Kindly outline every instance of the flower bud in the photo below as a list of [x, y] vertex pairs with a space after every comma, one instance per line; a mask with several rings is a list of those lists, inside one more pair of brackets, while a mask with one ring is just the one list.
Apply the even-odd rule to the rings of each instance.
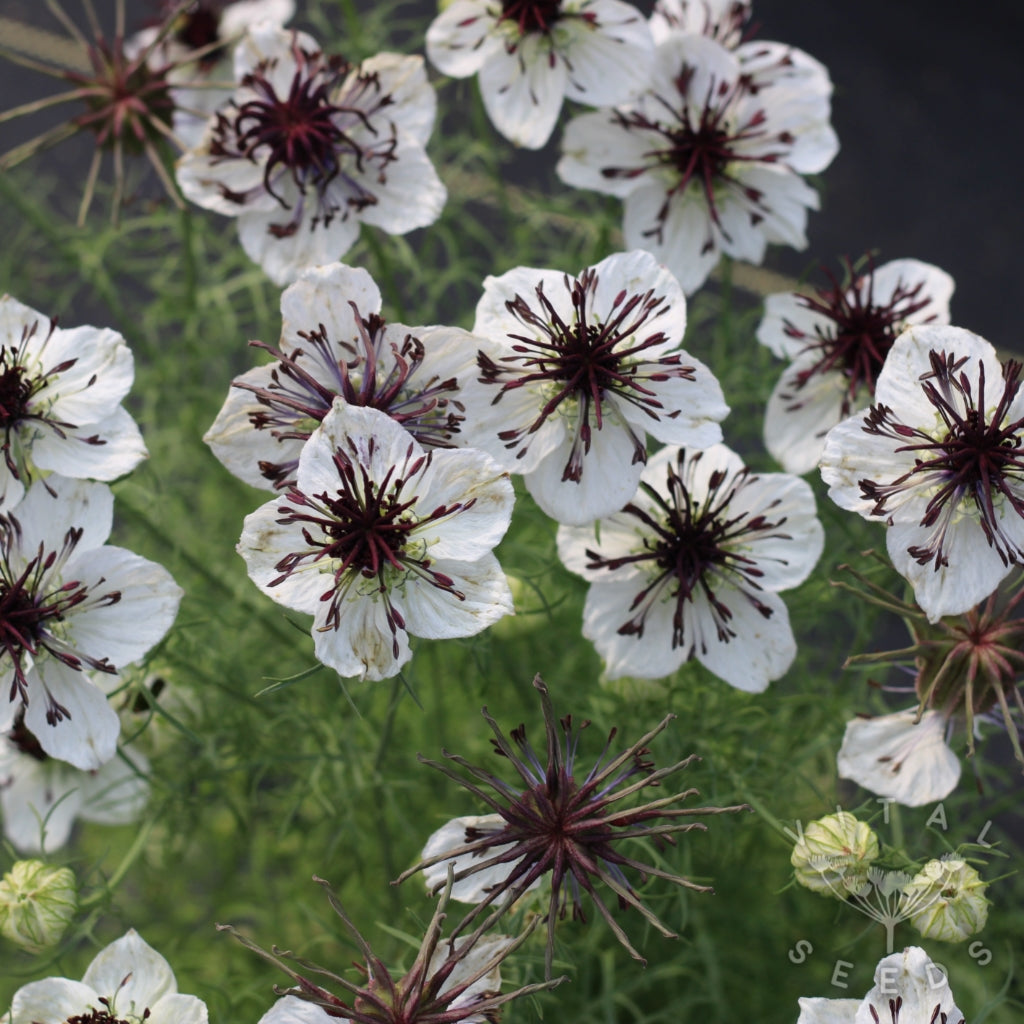
[[0, 933], [13, 943], [32, 953], [37, 953], [54, 945], [60, 940], [77, 909], [76, 880], [70, 868], [55, 868], [37, 860], [17, 861], [0, 882]]
[[879, 840], [873, 830], [849, 812], [841, 811], [811, 823], [802, 833], [794, 847], [791, 858], [797, 882], [813, 891], [843, 899], [849, 894], [859, 890], [866, 884], [869, 866], [880, 854]]
[[976, 870], [961, 859], [952, 857], [929, 861], [904, 889], [900, 907], [901, 912], [925, 938], [953, 942], [961, 941], [982, 930], [987, 920], [988, 902], [984, 895], [987, 887]]

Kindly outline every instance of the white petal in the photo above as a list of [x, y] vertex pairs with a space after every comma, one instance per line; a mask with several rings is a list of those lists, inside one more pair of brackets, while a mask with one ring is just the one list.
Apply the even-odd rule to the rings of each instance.
[[317, 658], [344, 677], [358, 677], [363, 681], [377, 681], [393, 677], [411, 657], [407, 632], [402, 629], [393, 632], [387, 622], [385, 602], [374, 594], [353, 594], [341, 605], [338, 629], [323, 628], [324, 613], [319, 615], [313, 629], [314, 646]]
[[99, 1009], [97, 994], [88, 984], [63, 978], [49, 978], [24, 985], [15, 993], [11, 1007], [10, 1024], [31, 1024], [37, 1022], [48, 1024], [69, 1020], [75, 1016], [88, 1014], [90, 1008]]
[[951, 276], [936, 266], [914, 259], [896, 259], [878, 267], [874, 272], [872, 298], [875, 305], [886, 305], [899, 288], [904, 292], [920, 286], [914, 302], [929, 300], [922, 308], [913, 313], [906, 322], [910, 324], [948, 324], [950, 319], [949, 303], [956, 286]]
[[565, 62], [555, 54], [551, 61], [550, 41], [540, 33], [531, 33], [521, 37], [515, 52], [510, 53], [504, 47], [493, 51], [479, 71], [479, 83], [484, 105], [490, 119], [499, 132], [517, 145], [532, 149], [540, 149], [550, 138], [562, 107], [568, 76]]
[[82, 429], [66, 432], [66, 439], [52, 433], [42, 433], [32, 451], [33, 461], [41, 468], [69, 477], [88, 478], [101, 481], [113, 481], [132, 471], [148, 454], [137, 424], [127, 411], [119, 406], [105, 418], [83, 425]]
[[[649, 160], [646, 155], [651, 145], [651, 138], [641, 131], [627, 129], [617, 121], [612, 111], [596, 111], [576, 116], [566, 124], [561, 143], [563, 154], [556, 167], [556, 172], [563, 181], [570, 185], [624, 198], [650, 179], [645, 169]], [[624, 173], [605, 175], [604, 170], [617, 170]]]
[[113, 508], [113, 493], [105, 484], [56, 477], [43, 481], [35, 481], [12, 514], [21, 527], [18, 545], [26, 562], [37, 554], [40, 544], [48, 551], [59, 550], [68, 531], [73, 528], [82, 529], [82, 535], [76, 547], [77, 553], [99, 548], [108, 537], [112, 528]]
[[385, 114], [388, 123], [397, 129], [405, 145], [412, 143], [423, 148], [430, 138], [436, 115], [437, 102], [435, 90], [428, 80], [423, 56], [392, 53], [380, 53], [362, 62], [360, 72], [365, 76], [374, 76], [379, 84], [380, 95], [390, 97]]
[[303, 999], [293, 996], [285, 996], [277, 1001], [260, 1019], [259, 1024], [332, 1024], [340, 1020], [343, 1024], [347, 1024], [347, 1018], [340, 1018], [331, 1016], [322, 1008]]
[[35, 672], [45, 691], [69, 712], [70, 716], [51, 726], [46, 719], [47, 703], [44, 692], [30, 683], [30, 696], [25, 715], [25, 725], [37, 738], [44, 751], [52, 757], [65, 761], [82, 770], [96, 770], [114, 756], [120, 728], [120, 720], [101, 689], [92, 682], [86, 673], [76, 671], [50, 657], [36, 667]]
[[[586, 553], [588, 549], [597, 553], [601, 558], [609, 559], [640, 551], [642, 547], [642, 534], [637, 520], [630, 516], [610, 516], [599, 521], [581, 526], [560, 526], [557, 533], [557, 546], [559, 558], [570, 571], [592, 582], [600, 582], [611, 578], [607, 569], [588, 569], [587, 564], [592, 560]], [[634, 575], [642, 575], [642, 571], [631, 564], [614, 570], [614, 578], [619, 581]]]
[[[508, 949], [517, 940], [503, 935], [486, 935], [479, 939], [465, 957], [460, 959], [440, 989], [439, 994], [443, 994], [458, 986], [463, 985], [494, 961], [493, 967], [467, 986], [460, 996], [449, 1004], [449, 1009], [468, 1006], [485, 995], [501, 991], [500, 963]], [[442, 945], [435, 952], [428, 967], [428, 974], [432, 975], [438, 971], [450, 956], [448, 945]], [[486, 1021], [485, 1016], [474, 1014], [463, 1019], [466, 1024]], [[465, 937], [455, 941], [454, 946], [456, 952], [470, 938]]]
[[366, 207], [360, 214], [362, 220], [392, 234], [402, 234], [434, 223], [440, 216], [447, 198], [447, 191], [425, 151], [400, 137], [395, 160], [383, 171], [374, 171], [368, 186], [377, 199], [377, 203]]
[[764, 436], [766, 448], [788, 473], [804, 474], [816, 468], [824, 450], [826, 433], [841, 421], [842, 403], [847, 390], [847, 382], [839, 372], [813, 373], [799, 387], [800, 375], [811, 370], [819, 358], [813, 353], [806, 353], [786, 369], [777, 382], [766, 406]]
[[654, 56], [653, 40], [649, 26], [633, 5], [617, 0], [593, 0], [587, 8], [594, 21], [570, 20], [565, 23], [566, 39], [558, 43], [570, 66], [566, 94], [569, 99], [594, 107], [609, 107], [624, 103], [647, 85]]
[[116, 603], [95, 605], [88, 600], [69, 614], [71, 641], [77, 649], [99, 659], [106, 658], [119, 668], [138, 660], [165, 636], [174, 620], [183, 592], [164, 567], [128, 551], [111, 545], [74, 555], [68, 562], [65, 571], [68, 577], [79, 580], [88, 587], [91, 595], [104, 595], [117, 591], [121, 597]]
[[0, 757], [0, 807], [2, 811], [4, 835], [22, 853], [52, 852], [61, 848], [67, 841], [82, 802], [81, 784], [88, 778], [87, 774], [54, 760], [42, 761], [9, 748]]
[[129, 823], [138, 819], [148, 799], [149, 789], [148, 775], [149, 767], [148, 761], [141, 753], [124, 748], [120, 755], [113, 758], [98, 770], [83, 779], [80, 791], [82, 802], [79, 817], [83, 820], [106, 825], [116, 825]]
[[232, 0], [222, 10], [218, 27], [218, 38], [228, 40], [245, 31], [250, 26], [260, 21], [270, 21], [284, 26], [295, 14], [295, 0]]
[[769, 295], [766, 299], [764, 315], [757, 330], [758, 341], [766, 346], [779, 358], [794, 360], [810, 345], [822, 338], [831, 338], [835, 336], [835, 321], [807, 307], [800, 293], [789, 292]]
[[152, 1008], [152, 1012], [148, 1019], [146, 1024], [208, 1024], [208, 1010], [204, 1003], [196, 996], [175, 993], [164, 996]]
[[352, 306], [353, 302], [363, 319], [380, 311], [382, 302], [379, 290], [369, 273], [365, 269], [334, 262], [326, 265], [306, 268], [292, 285], [285, 289], [281, 297], [281, 311], [283, 323], [281, 344], [284, 353], [291, 355], [296, 348], [308, 348], [308, 343], [298, 336], [298, 331], [310, 332], [322, 324], [340, 360], [350, 355], [341, 348], [341, 343], [350, 343], [359, 338], [360, 332]]
[[494, 31], [497, 23], [496, 16], [489, 12], [487, 0], [455, 0], [432, 22], [426, 33], [426, 54], [437, 69], [450, 77], [463, 78], [477, 73], [491, 55], [501, 44], [499, 35]]
[[101, 995], [116, 1001], [117, 1015], [142, 1017], [146, 1008], [151, 1007], [166, 995], [177, 992], [174, 975], [166, 959], [145, 942], [133, 928], [100, 951], [86, 970], [82, 981]]
[[919, 722], [915, 724], [916, 710], [912, 709], [868, 719], [854, 719], [847, 724], [837, 763], [840, 777], [849, 779], [879, 796], [892, 798], [905, 806], [918, 807], [944, 799], [956, 787], [961, 771], [960, 761], [944, 741], [945, 719], [939, 711], [926, 711]]
[[854, 999], [833, 999], [818, 997], [801, 997], [798, 1001], [800, 1009], [800, 1013], [797, 1024], [854, 1024], [855, 1015], [860, 1004], [860, 1000]]
[[462, 637], [475, 635], [514, 610], [513, 599], [506, 577], [495, 557], [487, 554], [471, 564], [442, 560], [431, 564], [431, 569], [450, 578], [456, 591], [464, 596], [460, 599], [423, 579], [411, 577], [394, 597], [394, 604], [403, 612], [409, 634], [430, 639]]
[[947, 1021], [951, 1024], [960, 1024], [965, 1016], [956, 1005], [944, 971], [930, 959], [922, 948], [911, 946], [900, 952], [894, 953], [880, 960], [875, 972], [875, 985], [865, 997], [854, 1018], [854, 1024], [870, 1024], [884, 1019], [883, 1014], [892, 1012], [890, 1008], [896, 998], [900, 1000], [900, 1018], [910, 1024]]
[[785, 604], [774, 594], [765, 592], [758, 595], [761, 604], [772, 611], [767, 618], [742, 594], [725, 586], [715, 588], [716, 597], [729, 609], [728, 628], [734, 635], [727, 640], [719, 637], [703, 594], [695, 595], [693, 618], [695, 626], [700, 623], [696, 651], [697, 659], [717, 676], [736, 688], [748, 692], [762, 692], [770, 683], [785, 674], [796, 655], [796, 647]]

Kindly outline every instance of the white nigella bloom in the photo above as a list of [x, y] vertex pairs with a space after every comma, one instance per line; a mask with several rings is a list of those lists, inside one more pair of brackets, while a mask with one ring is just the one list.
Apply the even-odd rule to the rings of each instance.
[[23, 985], [14, 995], [9, 1014], [2, 1019], [4, 1024], [60, 1024], [64, 1021], [85, 1024], [207, 1024], [208, 1016], [206, 1005], [196, 996], [178, 993], [176, 979], [166, 959], [154, 950], [132, 929], [99, 952], [90, 964], [81, 982], [63, 978], [50, 978]]
[[648, 249], [669, 266], [688, 294], [700, 287], [722, 254], [759, 264], [769, 242], [804, 248], [807, 210], [818, 208], [817, 194], [801, 177], [826, 169], [839, 147], [829, 123], [831, 84], [824, 67], [786, 47], [782, 57], [771, 56], [767, 62], [800, 73], [759, 76], [742, 54], [703, 34], [673, 31], [657, 47], [650, 87], [633, 103], [582, 115], [567, 124], [557, 172], [568, 184], [613, 195], [625, 200], [624, 234], [627, 246]]
[[[176, 0], [156, 0], [161, 21], [133, 35], [125, 44], [125, 51], [132, 56], [152, 48], [147, 61], [153, 69], [169, 69], [167, 75], [175, 108], [173, 123], [175, 135], [189, 149], [198, 145], [208, 119], [231, 95], [233, 88], [231, 49], [251, 25], [264, 20], [283, 26], [295, 15], [295, 0], [197, 0], [184, 7]], [[168, 32], [163, 21], [168, 18], [173, 22]]]
[[424, 150], [435, 118], [436, 98], [420, 57], [383, 53], [352, 67], [341, 58], [324, 55], [311, 37], [264, 22], [253, 27], [234, 52], [235, 77], [239, 85], [231, 100], [210, 121], [198, 147], [183, 156], [177, 166], [177, 180], [186, 198], [217, 213], [238, 218], [240, 241], [247, 254], [280, 286], [296, 279], [301, 269], [338, 259], [356, 241], [362, 221], [397, 235], [435, 222], [443, 207], [447, 193]]
[[785, 604], [777, 593], [804, 582], [823, 550], [824, 535], [808, 483], [786, 474], [752, 474], [724, 444], [699, 452], [666, 447], [652, 457], [642, 475], [640, 489], [622, 511], [590, 526], [559, 529], [558, 552], [565, 566], [591, 583], [584, 607], [584, 633], [605, 660], [608, 678], [626, 675], [648, 678], [667, 676], [694, 656], [719, 678], [742, 690], [758, 692], [787, 671], [797, 651]]
[[563, 523], [582, 524], [619, 510], [633, 495], [647, 458], [647, 433], [663, 443], [705, 447], [722, 440], [720, 422], [728, 413], [720, 386], [708, 368], [680, 348], [686, 324], [686, 302], [677, 280], [647, 252], [614, 254], [574, 278], [555, 270], [520, 268], [486, 279], [472, 332], [490, 342], [478, 355], [482, 380], [493, 394], [490, 404], [472, 410], [467, 419], [468, 441], [493, 454], [507, 469], [523, 474], [528, 490], [547, 514]]
[[894, 566], [913, 586], [916, 601], [930, 621], [967, 611], [990, 595], [1024, 555], [1024, 397], [1020, 393], [1022, 365], [1014, 360], [1002, 365], [990, 343], [966, 330], [945, 326], [911, 327], [897, 338], [876, 381], [875, 402], [866, 413], [851, 416], [828, 432], [820, 468], [831, 498], [841, 507], [887, 525], [887, 549]]
[[456, 447], [461, 442], [464, 417], [463, 390], [478, 390], [476, 359], [478, 339], [458, 328], [441, 326], [413, 327], [387, 322], [380, 316], [381, 293], [367, 271], [337, 263], [307, 270], [281, 296], [283, 326], [278, 350], [259, 342], [251, 343], [275, 356], [275, 362], [248, 371], [234, 380], [224, 405], [204, 439], [224, 465], [246, 483], [265, 489], [281, 489], [294, 483], [299, 454], [304, 443], [339, 397], [349, 404], [381, 409], [408, 430], [424, 447]]
[[124, 824], [137, 820], [148, 798], [148, 762], [143, 755], [127, 746], [99, 769], [84, 771], [48, 757], [35, 736], [25, 727], [23, 714], [19, 712], [12, 729], [0, 737], [0, 815], [3, 821], [3, 834], [22, 853], [52, 852], [66, 844], [76, 819], [106, 825]]
[[6, 705], [0, 704], [0, 731], [10, 730], [20, 712], [24, 712], [23, 722], [46, 754], [85, 770], [98, 769], [114, 756], [121, 723], [92, 673], [110, 674], [144, 656], [165, 634], [174, 620], [182, 592], [164, 568], [127, 550], [104, 544], [112, 527], [113, 497], [105, 485], [51, 477], [32, 485], [16, 509], [0, 517], [0, 700], [7, 698]]
[[878, 964], [874, 975], [875, 985], [863, 999], [799, 998], [800, 1014], [797, 1024], [965, 1024], [965, 1017], [956, 1005], [948, 980], [940, 967], [931, 961], [923, 949], [913, 946], [883, 958]]
[[62, 330], [50, 319], [6, 295], [0, 298], [0, 423], [3, 459], [0, 463], [0, 512], [14, 508], [33, 478], [55, 473], [70, 477], [111, 481], [131, 471], [147, 454], [137, 425], [120, 404], [132, 385], [134, 373], [133, 357], [123, 338], [113, 330], [84, 326]]
[[238, 547], [251, 577], [262, 591], [284, 605], [315, 616], [313, 634], [317, 658], [343, 675], [376, 680], [393, 677], [410, 658], [409, 634], [433, 639], [472, 636], [514, 610], [506, 578], [492, 552], [508, 528], [514, 497], [508, 477], [487, 454], [473, 449], [435, 449], [427, 453], [406, 430], [380, 410], [347, 405], [339, 400], [306, 442], [299, 457], [296, 486], [248, 516]]
[[635, 7], [621, 0], [455, 0], [432, 23], [425, 38], [428, 58], [443, 73], [459, 79], [477, 74], [485, 110], [498, 131], [517, 145], [536, 150], [549, 141], [565, 98], [592, 106], [608, 106], [625, 102], [646, 86], [653, 49], [650, 27]]
[[898, 259], [857, 275], [847, 263], [847, 281], [842, 284], [830, 275], [830, 285], [810, 293], [782, 293], [768, 296], [756, 337], [776, 355], [791, 361], [773, 390], [766, 409], [764, 432], [766, 448], [787, 472], [803, 474], [817, 467], [827, 432], [843, 419], [868, 407], [873, 400], [876, 379], [897, 336], [909, 325], [950, 323], [949, 301], [955, 286], [951, 277], [937, 267], [911, 259]]
[[854, 718], [847, 725], [837, 760], [839, 775], [882, 797], [891, 798], [904, 806], [919, 807], [944, 799], [957, 785], [961, 772], [960, 760], [945, 742], [950, 722], [941, 711], [909, 709], [872, 718]]

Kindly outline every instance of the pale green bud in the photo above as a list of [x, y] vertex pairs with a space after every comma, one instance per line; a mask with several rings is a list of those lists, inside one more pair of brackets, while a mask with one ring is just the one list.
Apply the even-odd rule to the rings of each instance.
[[900, 907], [901, 912], [925, 938], [958, 943], [982, 930], [987, 920], [988, 902], [984, 895], [987, 887], [976, 870], [960, 858], [947, 858], [929, 861], [904, 889]]
[[873, 830], [849, 812], [841, 811], [810, 823], [802, 833], [794, 847], [791, 860], [797, 882], [813, 891], [841, 899], [863, 888], [867, 881], [868, 869], [880, 853], [879, 841]]
[[15, 944], [32, 953], [37, 953], [55, 945], [63, 935], [77, 910], [76, 880], [72, 869], [52, 867], [38, 860], [17, 861], [0, 881], [0, 934]]

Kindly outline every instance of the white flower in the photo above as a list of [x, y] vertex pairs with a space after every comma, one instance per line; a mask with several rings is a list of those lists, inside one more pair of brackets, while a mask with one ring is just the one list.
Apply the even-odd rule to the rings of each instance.
[[567, 125], [557, 174], [569, 184], [617, 196], [625, 201], [624, 232], [627, 246], [648, 249], [668, 265], [688, 294], [699, 288], [723, 254], [759, 264], [769, 242], [804, 248], [807, 210], [818, 208], [817, 195], [801, 176], [825, 170], [839, 148], [829, 123], [831, 84], [825, 69], [816, 63], [787, 65], [802, 68], [801, 74], [755, 85], [755, 75], [739, 56], [710, 37], [676, 31], [657, 46], [651, 86], [632, 104], [581, 115]]
[[474, 635], [513, 610], [511, 592], [492, 550], [508, 528], [514, 497], [508, 477], [485, 453], [471, 449], [435, 449], [426, 454], [412, 436], [382, 411], [337, 403], [306, 443], [299, 458], [296, 487], [247, 516], [238, 549], [254, 582], [267, 594], [288, 607], [315, 615], [313, 634], [317, 658], [343, 675], [375, 680], [392, 677], [410, 659], [409, 634], [434, 639]]
[[51, 978], [26, 984], [15, 993], [6, 1024], [57, 1024], [74, 1019], [84, 1021], [113, 1021], [124, 1024], [208, 1024], [207, 1007], [197, 996], [178, 994], [176, 980], [169, 964], [132, 929], [99, 952], [87, 969], [81, 982], [60, 978]]
[[733, 51], [742, 43], [744, 27], [750, 14], [751, 0], [657, 0], [650, 21], [655, 42], [660, 42], [674, 32], [680, 32], [701, 34], [714, 39]]
[[618, 0], [456, 0], [433, 21], [426, 35], [427, 57], [442, 72], [457, 79], [477, 74], [485, 110], [498, 131], [517, 145], [537, 150], [549, 140], [565, 98], [592, 106], [609, 106], [627, 101], [646, 85], [653, 48], [649, 26], [634, 6]]
[[28, 731], [19, 712], [12, 729], [0, 737], [0, 806], [4, 836], [22, 853], [52, 852], [67, 843], [75, 819], [109, 825], [124, 824], [136, 820], [144, 808], [148, 795], [148, 762], [143, 755], [127, 746], [99, 769], [84, 771], [48, 757], [33, 734]]
[[740, 689], [757, 693], [786, 672], [797, 652], [785, 605], [776, 593], [799, 585], [809, 575], [823, 550], [824, 534], [816, 515], [813, 493], [805, 481], [785, 474], [755, 475], [723, 444], [698, 453], [665, 447], [650, 459], [635, 497], [621, 512], [588, 527], [559, 529], [557, 550], [566, 567], [592, 583], [584, 607], [584, 633], [605, 660], [609, 679], [625, 675], [653, 678], [669, 675], [694, 656], [718, 677]]
[[768, 296], [756, 337], [778, 356], [792, 361], [775, 386], [767, 406], [764, 431], [766, 448], [788, 472], [804, 474], [817, 466], [828, 430], [853, 413], [865, 410], [874, 398], [875, 381], [897, 336], [908, 326], [927, 323], [949, 324], [949, 301], [955, 286], [951, 277], [937, 267], [911, 259], [899, 259], [856, 276], [848, 263], [850, 283], [844, 287], [831, 277], [831, 286], [808, 293], [783, 293]]
[[213, 117], [198, 147], [179, 160], [176, 177], [184, 195], [198, 205], [238, 219], [241, 246], [279, 286], [295, 280], [303, 268], [335, 261], [357, 240], [361, 221], [398, 235], [435, 222], [443, 207], [447, 193], [424, 150], [435, 118], [436, 98], [420, 57], [383, 53], [354, 66], [321, 53], [314, 40], [303, 33], [286, 31], [271, 22], [253, 27], [235, 51], [235, 77], [239, 84], [232, 100]]
[[387, 322], [378, 315], [382, 303], [379, 291], [367, 271], [337, 263], [307, 270], [281, 297], [283, 324], [279, 349], [255, 342], [275, 356], [277, 361], [248, 371], [235, 380], [224, 405], [204, 439], [224, 465], [246, 483], [265, 489], [280, 489], [294, 483], [299, 453], [306, 439], [339, 397], [351, 404], [381, 409], [403, 426], [425, 447], [455, 447], [462, 441], [463, 390], [478, 390], [476, 358], [478, 340], [462, 329], [441, 326], [413, 327]]
[[5, 294], [0, 300], [0, 423], [3, 457], [0, 461], [0, 511], [13, 509], [34, 477], [55, 473], [70, 477], [111, 481], [131, 471], [147, 454], [137, 425], [120, 404], [132, 385], [134, 371], [132, 354], [121, 336], [112, 330], [84, 326], [62, 330], [50, 319]]
[[849, 779], [881, 797], [891, 798], [905, 806], [918, 807], [944, 799], [956, 787], [961, 771], [960, 761], [945, 742], [947, 719], [940, 711], [925, 710], [919, 720], [916, 708], [871, 718], [856, 718], [848, 722], [837, 760], [840, 777]]
[[876, 381], [875, 403], [865, 414], [851, 416], [828, 432], [820, 468], [831, 498], [842, 507], [887, 524], [887, 549], [894, 566], [913, 586], [915, 599], [930, 621], [969, 610], [991, 594], [1024, 554], [1024, 397], [1020, 394], [1021, 364], [1014, 361], [1001, 365], [991, 344], [968, 331], [948, 326], [911, 327], [897, 338]]
[[467, 413], [468, 440], [496, 457], [507, 469], [523, 474], [527, 488], [545, 512], [562, 523], [581, 524], [619, 510], [632, 497], [647, 458], [647, 433], [664, 443], [706, 447], [721, 440], [720, 422], [728, 413], [719, 384], [709, 370], [680, 347], [686, 323], [686, 300], [674, 277], [647, 252], [614, 254], [574, 278], [557, 271], [519, 267], [497, 278], [487, 277], [472, 332], [492, 342], [479, 355], [482, 378], [494, 395], [490, 403]]
[[874, 974], [875, 984], [861, 1002], [855, 999], [799, 998], [800, 1014], [797, 1024], [965, 1024], [964, 1014], [957, 1008], [946, 975], [920, 947], [909, 947], [902, 952], [891, 954], [880, 961]]
[[[198, 146], [209, 118], [230, 96], [233, 90], [231, 48], [251, 25], [264, 21], [283, 26], [295, 15], [295, 0], [201, 0], [184, 8], [170, 0], [161, 3], [166, 17], [169, 8], [174, 14], [170, 30], [163, 23], [149, 27], [135, 34], [125, 42], [126, 55], [133, 57], [152, 47], [146, 63], [155, 70], [168, 69], [167, 78], [177, 86], [170, 91], [175, 105], [173, 124], [174, 134], [187, 149]], [[190, 59], [197, 51], [201, 55], [195, 60]]]
[[0, 517], [0, 700], [8, 698], [6, 708], [0, 703], [0, 731], [10, 730], [17, 714], [24, 709], [24, 724], [47, 754], [85, 770], [98, 769], [114, 756], [120, 727], [117, 715], [92, 673], [110, 673], [141, 658], [171, 628], [182, 592], [164, 568], [127, 550], [104, 544], [112, 527], [113, 497], [105, 485], [53, 477], [33, 484], [16, 509]]

